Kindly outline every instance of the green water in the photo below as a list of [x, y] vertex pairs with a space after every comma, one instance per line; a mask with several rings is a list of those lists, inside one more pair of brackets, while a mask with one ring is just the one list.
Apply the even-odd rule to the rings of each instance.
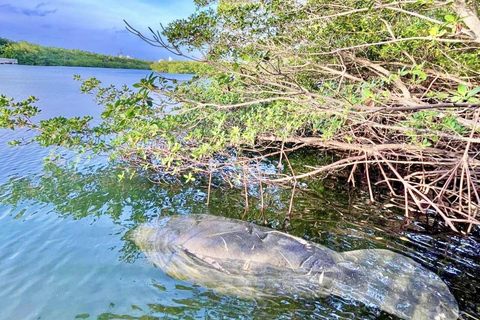
[[[407, 224], [403, 217], [381, 203], [369, 205], [367, 196], [361, 192], [349, 193], [343, 183], [334, 180], [312, 183], [297, 193], [291, 222], [284, 222], [290, 199], [290, 191], [272, 187], [265, 190], [266, 211], [260, 212], [257, 188], [249, 189], [249, 209], [246, 213], [244, 195], [235, 189], [213, 188], [211, 206], [206, 206], [206, 187], [201, 182], [191, 185], [154, 185], [146, 177], [138, 176], [131, 180], [118, 181], [119, 168], [106, 164], [105, 159], [83, 160], [74, 165], [44, 164], [43, 159], [50, 152], [33, 145], [16, 148], [6, 147], [6, 141], [17, 138], [20, 133], [0, 130], [0, 319], [293, 319], [395, 319], [377, 310], [338, 297], [312, 298], [280, 297], [267, 301], [251, 301], [218, 294], [189, 282], [172, 279], [148, 261], [129, 239], [128, 234], [136, 225], [169, 214], [207, 213], [250, 220], [289, 232], [339, 251], [370, 248], [387, 248], [411, 257], [441, 277], [455, 296], [463, 312], [479, 317], [480, 269], [480, 244], [478, 232], [463, 238], [450, 234], [430, 234], [425, 231], [426, 225], [420, 222]], [[20, 99], [32, 94], [40, 96], [39, 106], [51, 115], [99, 114], [99, 110], [89, 97], [80, 95], [77, 83], [72, 80], [72, 74], [95, 75], [107, 83], [132, 84], [148, 72], [135, 70], [116, 70], [81, 68], [0, 66], [0, 92]]]

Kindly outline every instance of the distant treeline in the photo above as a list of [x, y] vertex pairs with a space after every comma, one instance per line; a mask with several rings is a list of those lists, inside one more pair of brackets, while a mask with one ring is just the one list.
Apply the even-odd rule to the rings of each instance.
[[211, 68], [208, 64], [200, 62], [190, 61], [160, 61], [154, 63], [150, 65], [151, 69], [155, 71], [160, 73], [183, 74], [203, 74], [208, 73]]
[[11, 41], [0, 37], [0, 58], [7, 58], [18, 59], [18, 64], [28, 65], [51, 66], [69, 66], [92, 67], [114, 68], [137, 69], [150, 69], [151, 62], [137, 59], [123, 58], [99, 54], [78, 50], [64, 49], [53, 47], [47, 47], [22, 41], [18, 42]]

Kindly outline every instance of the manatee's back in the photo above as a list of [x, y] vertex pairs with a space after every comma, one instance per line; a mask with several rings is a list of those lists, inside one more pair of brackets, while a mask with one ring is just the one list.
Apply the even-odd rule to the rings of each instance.
[[[324, 267], [333, 267], [336, 263], [337, 253], [327, 248], [318, 246], [312, 243], [291, 235], [264, 227], [237, 220], [207, 215], [191, 215], [187, 218], [192, 221], [193, 226], [184, 231], [183, 235], [179, 237], [171, 244], [199, 257], [208, 257], [222, 264], [238, 261], [243, 272], [250, 270], [256, 265], [260, 271], [267, 266], [284, 269], [298, 270], [302, 266], [308, 266], [313, 260], [308, 257], [320, 256]], [[171, 228], [179, 219], [186, 220], [187, 216], [170, 220], [165, 226]], [[250, 264], [252, 268], [248, 268], [244, 263]], [[227, 270], [232, 273], [238, 270]]]
[[455, 299], [443, 281], [436, 275], [411, 259], [400, 254], [387, 250], [375, 249], [369, 249], [341, 253], [344, 259], [341, 280], [335, 284], [335, 290], [339, 296], [343, 296], [348, 293], [349, 298], [360, 301], [368, 305], [376, 306], [385, 311], [405, 319], [421, 320], [425, 319], [440, 320], [458, 319], [458, 307]]
[[150, 260], [172, 277], [179, 279], [187, 279], [218, 291], [249, 297], [272, 293], [285, 293], [300, 294], [304, 291], [313, 296], [329, 294], [329, 287], [338, 274], [337, 261], [340, 257], [339, 253], [278, 231], [237, 220], [207, 215], [187, 215], [185, 216], [173, 216], [160, 220], [158, 224], [147, 224], [138, 227], [132, 234], [134, 240]]

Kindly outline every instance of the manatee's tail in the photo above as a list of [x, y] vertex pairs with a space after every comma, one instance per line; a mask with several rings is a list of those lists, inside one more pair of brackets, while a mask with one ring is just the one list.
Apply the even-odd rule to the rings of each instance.
[[342, 255], [341, 272], [333, 289], [334, 294], [360, 301], [369, 306], [375, 306], [389, 313], [404, 319], [410, 319], [419, 320], [423, 319], [442, 320], [458, 319], [458, 307], [455, 299], [445, 284], [439, 277], [411, 259], [388, 250], [368, 250], [346, 251]]

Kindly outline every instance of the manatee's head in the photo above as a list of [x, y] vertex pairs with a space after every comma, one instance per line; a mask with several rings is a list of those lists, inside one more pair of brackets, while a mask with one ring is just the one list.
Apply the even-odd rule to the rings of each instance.
[[158, 251], [164, 251], [170, 247], [177, 246], [183, 242], [187, 238], [194, 234], [197, 220], [194, 215], [179, 215], [173, 216], [165, 217], [153, 222], [144, 223], [133, 230], [131, 234], [131, 238], [140, 249], [145, 252]]
[[164, 227], [169, 218], [168, 217], [161, 220], [154, 222], [145, 223], [137, 227], [131, 232], [130, 237], [134, 241], [138, 248], [145, 252], [151, 251], [159, 247], [163, 247], [171, 241], [178, 235], [172, 230]]
[[139, 249], [144, 252], [147, 258], [166, 273], [174, 278], [184, 280], [207, 279], [212, 273], [212, 271], [198, 263], [197, 259], [193, 259], [188, 253], [183, 246], [188, 241], [195, 238], [198, 234], [205, 231], [205, 227], [198, 223], [204, 218], [210, 219], [203, 215], [174, 215], [176, 216], [166, 217], [156, 221], [143, 224], [134, 229], [130, 234], [130, 239], [133, 240]]

